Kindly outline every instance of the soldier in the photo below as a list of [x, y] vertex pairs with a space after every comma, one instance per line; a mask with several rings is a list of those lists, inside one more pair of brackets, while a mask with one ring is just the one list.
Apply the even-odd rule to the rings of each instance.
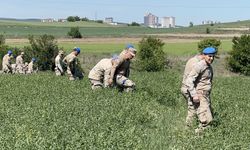
[[100, 60], [92, 69], [89, 73], [88, 77], [90, 81], [92, 86], [91, 85], [92, 90], [99, 89], [99, 88], [108, 87], [110, 86], [108, 81], [110, 77], [110, 73], [112, 65], [111, 61], [112, 61], [111, 57], [110, 59], [105, 58], [105, 59]]
[[25, 66], [23, 61], [24, 53], [25, 52], [21, 52], [21, 54], [20, 55], [16, 57], [16, 73], [19, 73], [24, 74], [25, 72], [24, 73], [24, 68]]
[[55, 72], [57, 76], [61, 76], [64, 75], [64, 70], [63, 67], [64, 69], [64, 64], [62, 60], [63, 60], [63, 57], [64, 53], [61, 49], [55, 59]]
[[12, 73], [11, 59], [13, 58], [12, 53], [11, 49], [10, 51], [9, 49], [8, 52], [3, 58], [2, 63], [2, 67], [3, 73]]
[[31, 62], [28, 64], [28, 68], [27, 73], [28, 74], [36, 73], [37, 72], [37, 68], [34, 67], [34, 62], [35, 64], [36, 60], [35, 58], [32, 58]]
[[80, 52], [80, 48], [76, 48], [76, 46], [71, 53], [66, 56], [63, 60], [63, 61], [67, 66], [67, 74], [69, 75], [69, 79], [71, 80], [75, 80], [78, 76], [79, 79], [81, 79], [83, 78], [83, 74], [77, 69], [77, 56], [78, 56]]
[[203, 50], [201, 55], [194, 57], [196, 58], [191, 58], [187, 63], [185, 69], [181, 90], [181, 91], [183, 95], [187, 101], [188, 107], [188, 114], [186, 120], [187, 126], [191, 126], [191, 124], [195, 116], [196, 115], [197, 115], [200, 123], [199, 127], [194, 131], [199, 132], [206, 128], [213, 119], [212, 113], [211, 110], [210, 97], [211, 87], [212, 89], [213, 70], [211, 65], [214, 59], [214, 57], [216, 53], [216, 49], [212, 47], [208, 47]]
[[128, 44], [125, 49], [121, 52], [117, 60], [112, 60], [112, 65], [109, 82], [110, 86], [113, 82], [114, 79], [115, 81], [115, 83], [120, 89], [126, 91], [124, 92], [129, 92], [134, 90], [135, 88], [135, 83], [132, 81], [128, 79], [130, 72], [130, 60], [134, 58], [136, 53], [136, 50], [133, 45], [129, 44]]

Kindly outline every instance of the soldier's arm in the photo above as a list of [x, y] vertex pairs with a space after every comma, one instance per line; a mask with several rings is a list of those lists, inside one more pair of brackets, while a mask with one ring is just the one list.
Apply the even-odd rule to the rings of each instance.
[[191, 96], [193, 97], [197, 95], [195, 87], [195, 83], [197, 78], [199, 75], [201, 71], [201, 68], [199, 64], [198, 64], [194, 65], [194, 66], [191, 71], [188, 75], [186, 80], [186, 84], [188, 88], [188, 92], [189, 91]]
[[112, 65], [110, 73], [110, 81], [112, 79], [113, 80], [116, 69], [120, 66], [123, 61], [119, 59], [118, 60], [114, 60], [110, 61], [112, 62]]
[[110, 77], [111, 69], [106, 69], [104, 73], [104, 87], [108, 87], [109, 85], [109, 81]]

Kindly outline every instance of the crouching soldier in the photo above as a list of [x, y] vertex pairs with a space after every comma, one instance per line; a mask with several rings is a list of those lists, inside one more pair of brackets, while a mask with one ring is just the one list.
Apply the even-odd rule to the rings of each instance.
[[64, 53], [61, 49], [55, 59], [55, 72], [57, 76], [61, 76], [64, 75], [64, 71], [63, 67], [64, 69], [63, 57]]
[[28, 65], [27, 75], [28, 74], [36, 73], [38, 70], [38, 68], [34, 66], [36, 65], [34, 64], [36, 61], [35, 57], [34, 59], [33, 57], [31, 61]]
[[111, 58], [109, 59], [106, 58], [99, 61], [92, 69], [89, 73], [88, 77], [91, 83], [91, 86], [92, 90], [99, 89], [99, 88], [108, 87], [110, 86], [108, 81], [110, 78], [110, 73], [112, 65], [111, 60], [112, 60]]
[[3, 73], [12, 73], [12, 68], [11, 61], [12, 57], [13, 59], [12, 52], [10, 49], [6, 55], [4, 55], [2, 62], [2, 69]]
[[63, 61], [67, 66], [67, 73], [69, 77], [69, 80], [76, 80], [77, 78], [82, 79], [83, 77], [83, 75], [81, 71], [79, 69], [78, 71], [77, 64], [77, 57], [80, 53], [80, 48], [74, 48], [73, 51], [64, 58]]
[[117, 59], [113, 59], [112, 61], [112, 65], [109, 82], [110, 86], [113, 82], [113, 78], [115, 81], [115, 83], [121, 91], [129, 92], [134, 90], [135, 88], [135, 83], [129, 79], [128, 79], [130, 72], [130, 60], [134, 58], [136, 53], [136, 50], [133, 45], [129, 44], [128, 44], [125, 49], [121, 52]]
[[20, 52], [22, 53], [16, 57], [16, 73], [19, 73], [24, 74], [25, 73], [24, 69], [25, 65], [23, 60], [24, 54], [24, 52]]
[[212, 113], [211, 110], [211, 106], [210, 95], [212, 87], [213, 71], [211, 64], [213, 63], [214, 57], [216, 53], [216, 49], [212, 47], [208, 47], [203, 50], [202, 54], [196, 57], [197, 58], [192, 58], [187, 62], [183, 78], [182, 84], [181, 91], [183, 95], [187, 101], [188, 107], [188, 114], [186, 120], [187, 126], [190, 126], [193, 121], [194, 117], [197, 115], [200, 123], [199, 128], [196, 129], [195, 132], [199, 132], [206, 128], [210, 123], [213, 119]]

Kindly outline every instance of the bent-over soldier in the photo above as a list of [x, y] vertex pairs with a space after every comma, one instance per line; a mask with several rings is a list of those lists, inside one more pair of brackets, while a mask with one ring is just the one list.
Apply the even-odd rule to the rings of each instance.
[[136, 50], [133, 45], [129, 44], [128, 44], [125, 49], [121, 52], [117, 60], [112, 60], [112, 65], [109, 82], [110, 86], [113, 82], [113, 80], [115, 80], [115, 84], [122, 90], [126, 91], [127, 92], [133, 91], [135, 88], [135, 83], [131, 80], [127, 78], [129, 78], [130, 70], [130, 60], [134, 58], [136, 54]]
[[61, 49], [55, 59], [55, 72], [57, 76], [61, 76], [64, 75], [64, 71], [63, 67], [64, 69], [63, 57], [64, 53]]
[[7, 54], [4, 55], [2, 62], [2, 69], [3, 73], [12, 73], [11, 59], [13, 58], [12, 53], [12, 51], [10, 50], [8, 50]]
[[105, 87], [105, 88], [110, 86], [108, 81], [110, 77], [110, 73], [112, 65], [111, 60], [112, 62], [112, 59], [105, 58], [101, 60], [90, 70], [88, 77], [91, 83], [91, 87], [93, 90]]

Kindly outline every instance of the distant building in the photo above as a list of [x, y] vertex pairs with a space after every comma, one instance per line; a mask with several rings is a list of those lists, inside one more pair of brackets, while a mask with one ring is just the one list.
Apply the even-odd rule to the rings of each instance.
[[163, 17], [161, 20], [161, 27], [164, 28], [174, 28], [175, 26], [175, 17], [171, 17], [173, 16], [169, 17]]
[[42, 19], [41, 22], [55, 22], [56, 20], [52, 18], [48, 18], [46, 19]]
[[67, 22], [67, 19], [58, 19], [58, 22]]
[[145, 14], [144, 19], [144, 25], [152, 28], [158, 28], [159, 24], [158, 21], [158, 17], [150, 13], [146, 13], [148, 14]]
[[113, 17], [109, 17], [105, 18], [104, 22], [109, 24], [113, 23]]

